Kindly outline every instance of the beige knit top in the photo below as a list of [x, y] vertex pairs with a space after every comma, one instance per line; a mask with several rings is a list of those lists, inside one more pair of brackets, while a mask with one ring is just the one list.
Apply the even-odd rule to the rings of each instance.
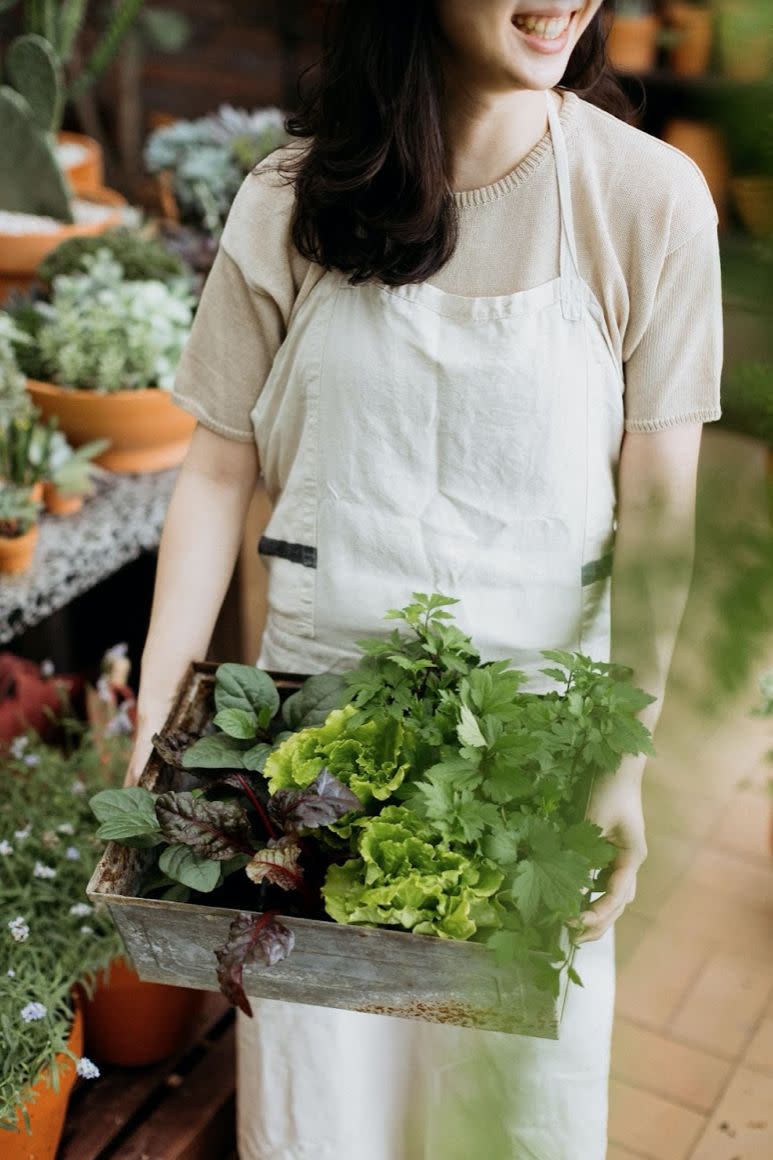
[[[716, 211], [701, 171], [685, 154], [566, 92], [560, 111], [568, 152], [580, 272], [600, 302], [625, 380], [625, 430], [651, 432], [682, 423], [720, 418], [720, 379], [723, 349], [721, 287]], [[295, 308], [307, 297], [325, 269], [299, 255], [289, 236], [293, 191], [274, 172], [276, 158], [299, 144], [294, 142], [262, 161], [245, 179], [235, 199], [177, 371], [173, 398], [205, 426], [239, 442], [255, 438], [249, 417]], [[558, 276], [560, 229], [555, 163], [549, 131], [514, 169], [491, 185], [453, 193], [460, 220], [459, 243], [448, 263], [428, 281], [442, 290], [467, 296], [494, 296], [532, 288]]]

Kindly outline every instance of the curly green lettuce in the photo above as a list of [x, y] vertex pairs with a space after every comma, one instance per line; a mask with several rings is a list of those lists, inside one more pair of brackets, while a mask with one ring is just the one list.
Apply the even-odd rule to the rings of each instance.
[[268, 757], [263, 771], [271, 794], [286, 788], [307, 788], [324, 768], [357, 796], [365, 808], [373, 801], [386, 801], [402, 783], [409, 768], [409, 762], [401, 750], [403, 726], [393, 718], [374, 720], [352, 727], [347, 723], [357, 710], [352, 704], [331, 711], [322, 725], [303, 728], [286, 738]]
[[327, 912], [337, 923], [398, 926], [418, 934], [430, 934], [452, 939], [469, 939], [480, 927], [499, 924], [491, 899], [502, 883], [503, 875], [492, 863], [478, 859], [474, 863], [464, 855], [451, 850], [436, 831], [404, 806], [386, 806], [378, 816], [357, 819], [351, 828], [361, 830], [357, 840], [358, 857], [329, 867], [322, 892]]

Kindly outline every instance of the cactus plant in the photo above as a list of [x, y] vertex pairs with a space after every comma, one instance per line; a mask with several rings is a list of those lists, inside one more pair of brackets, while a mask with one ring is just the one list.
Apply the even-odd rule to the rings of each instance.
[[3, 148], [0, 152], [0, 208], [10, 211], [47, 215], [64, 222], [73, 221], [69, 190], [57, 160], [51, 135], [41, 129], [27, 100], [15, 90], [3, 85], [0, 89], [0, 138], [3, 142]]

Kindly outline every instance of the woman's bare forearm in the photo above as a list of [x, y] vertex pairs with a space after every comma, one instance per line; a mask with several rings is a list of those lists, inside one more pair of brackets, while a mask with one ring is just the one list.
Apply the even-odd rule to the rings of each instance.
[[166, 516], [158, 554], [158, 563], [151, 613], [142, 659], [138, 699], [138, 734], [152, 733], [162, 725], [189, 662], [205, 658], [240, 547], [247, 510], [258, 479], [258, 459], [254, 446], [229, 440], [198, 426], [175, 487]]

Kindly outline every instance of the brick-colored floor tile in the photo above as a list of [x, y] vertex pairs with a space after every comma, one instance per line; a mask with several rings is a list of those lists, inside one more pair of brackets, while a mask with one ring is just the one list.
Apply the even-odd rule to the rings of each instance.
[[773, 1155], [773, 1077], [758, 1071], [742, 1067], [737, 1070], [691, 1155], [689, 1160], [769, 1160]]
[[707, 834], [708, 844], [713, 848], [724, 848], [745, 858], [754, 858], [769, 868], [773, 863], [769, 847], [770, 807], [768, 802], [761, 800], [761, 795], [751, 791], [741, 791], [734, 794], [722, 812], [715, 827]]
[[642, 797], [645, 820], [648, 833], [657, 833], [674, 837], [688, 844], [694, 844], [705, 839], [716, 827], [723, 811], [724, 797], [707, 795], [700, 791], [700, 780], [696, 775], [692, 777], [682, 769], [672, 765], [665, 776], [661, 768], [656, 773], [648, 766], [642, 785]]
[[665, 1028], [710, 954], [710, 947], [695, 939], [667, 929], [658, 924], [653, 924], [618, 975], [616, 994], [616, 1013], [657, 1030]]
[[645, 936], [652, 929], [652, 921], [644, 915], [638, 913], [629, 905], [623, 912], [615, 924], [615, 941], [616, 963], [618, 975], [628, 963]]
[[772, 984], [771, 971], [766, 963], [760, 963], [738, 955], [720, 952], [713, 955], [703, 968], [670, 1022], [668, 1031], [674, 1037], [729, 1059], [735, 1059], [746, 1049], [765, 1011]]
[[753, 1038], [747, 1048], [742, 1060], [742, 1065], [764, 1070], [773, 1075], [773, 998], [771, 998], [771, 1014], [762, 1020], [755, 1033]]
[[647, 840], [648, 855], [637, 875], [636, 912], [650, 918], [656, 918], [665, 897], [669, 896], [681, 880], [694, 859], [696, 848], [695, 842], [673, 834], [664, 834], [648, 826]]
[[611, 1142], [631, 1149], [655, 1160], [688, 1160], [692, 1148], [704, 1129], [707, 1120], [704, 1116], [619, 1080], [610, 1079], [609, 1138]]
[[733, 1066], [731, 1062], [649, 1030], [623, 1018], [618, 1018], [614, 1023], [612, 1053], [612, 1075], [621, 1080], [702, 1113], [710, 1113], [722, 1093]]
[[[695, 938], [710, 944], [732, 948], [737, 954], [756, 958], [763, 962], [773, 961], [773, 907], [753, 896], [744, 895], [740, 897], [708, 888], [689, 871], [665, 901], [658, 915], [659, 923], [690, 938]], [[636, 899], [631, 906], [636, 907]]]
[[773, 859], [770, 867], [708, 843], [697, 850], [689, 866], [689, 876], [706, 889], [732, 895], [747, 901], [752, 900], [770, 908], [773, 916]]

